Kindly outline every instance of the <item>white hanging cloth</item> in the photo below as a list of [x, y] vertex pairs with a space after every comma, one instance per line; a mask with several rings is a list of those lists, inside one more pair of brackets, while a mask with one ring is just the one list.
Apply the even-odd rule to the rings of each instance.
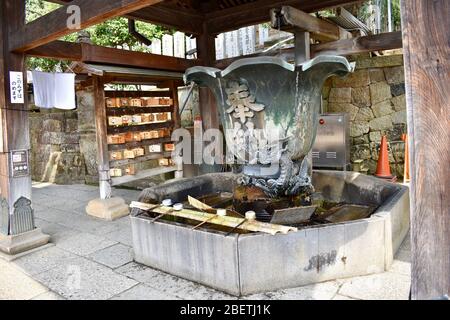
[[66, 110], [75, 109], [76, 105], [75, 100], [75, 74], [71, 73], [51, 73], [36, 71], [32, 71], [34, 92], [35, 106], [42, 108], [56, 108]]

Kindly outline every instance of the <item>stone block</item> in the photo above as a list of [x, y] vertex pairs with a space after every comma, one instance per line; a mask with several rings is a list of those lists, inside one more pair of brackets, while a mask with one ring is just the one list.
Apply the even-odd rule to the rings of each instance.
[[350, 123], [350, 136], [352, 137], [356, 137], [360, 136], [369, 132], [369, 122], [355, 121]]
[[399, 54], [401, 55], [391, 55], [372, 57], [368, 57], [358, 58], [356, 62], [356, 68], [358, 69], [373, 68], [378, 68], [398, 66], [403, 66], [403, 55]]
[[61, 144], [61, 151], [64, 152], [74, 153], [78, 153], [80, 152], [80, 148], [79, 144]]
[[406, 124], [394, 124], [393, 127], [388, 130], [387, 129], [384, 133], [387, 137], [388, 141], [392, 142], [395, 141], [401, 141], [402, 135], [407, 132]]
[[395, 111], [399, 111], [407, 109], [406, 108], [406, 101], [404, 93], [403, 95], [396, 96], [391, 99], [391, 102], [393, 106]]
[[394, 67], [384, 68], [385, 77], [388, 84], [394, 84], [405, 83], [404, 68], [403, 66], [397, 66], [399, 67]]
[[371, 142], [375, 142], [380, 143], [381, 139], [381, 132], [379, 131], [372, 131], [370, 132], [369, 133], [369, 139]]
[[6, 253], [10, 255], [14, 255], [46, 245], [50, 241], [50, 236], [43, 233], [40, 228], [36, 228], [30, 231], [15, 235], [7, 235], [0, 234], [0, 251]]
[[373, 119], [374, 117], [374, 115], [370, 107], [363, 107], [363, 108], [359, 108], [359, 110], [356, 116], [355, 117], [355, 121], [369, 121]]
[[387, 116], [384, 116], [377, 118], [374, 119], [369, 122], [369, 126], [371, 131], [375, 131], [391, 129], [393, 127], [392, 122], [392, 117], [389, 115], [385, 115]]
[[348, 88], [331, 88], [330, 92], [329, 99], [328, 99], [330, 103], [334, 102], [335, 103], [350, 103], [351, 101], [351, 93], [352, 89], [350, 87]]
[[369, 136], [368, 134], [364, 134], [364, 135], [356, 137], [353, 138], [353, 145], [357, 145], [370, 143], [369, 142]]
[[79, 143], [79, 134], [75, 132], [73, 133], [66, 133], [63, 135], [62, 142], [60, 143], [69, 144], [75, 144]]
[[372, 105], [385, 100], [390, 100], [392, 97], [391, 91], [391, 87], [385, 82], [378, 82], [370, 85], [370, 89], [371, 101]]
[[396, 111], [392, 116], [392, 120], [394, 124], [407, 124], [407, 115], [406, 110]]
[[[83, 154], [86, 167], [86, 171], [87, 175], [94, 176], [98, 175], [97, 152], [97, 147], [95, 133], [81, 134], [80, 135], [79, 143], [80, 147], [80, 152]], [[98, 178], [97, 181], [98, 183]]]
[[75, 119], [66, 119], [65, 130], [65, 132], [74, 132], [78, 131], [78, 120], [77, 118]]
[[60, 132], [44, 132], [41, 138], [41, 144], [47, 144], [58, 145], [62, 143], [63, 141], [63, 139], [64, 133]]
[[333, 77], [333, 87], [337, 88], [352, 87], [354, 88], [357, 87], [369, 86], [370, 82], [369, 74], [367, 69], [364, 69], [360, 70], [356, 70], [355, 72], [351, 73], [344, 77], [339, 77], [337, 76]]
[[109, 221], [115, 220], [125, 216], [129, 214], [129, 207], [122, 198], [115, 197], [108, 199], [95, 199], [90, 201], [87, 206], [86, 209], [87, 214], [95, 217], [101, 219]]
[[373, 105], [371, 106], [372, 110], [375, 117], [376, 118], [392, 114], [394, 111], [392, 108], [390, 101], [391, 100], [386, 100]]
[[382, 68], [376, 68], [372, 69], [369, 69], [369, 75], [371, 83], [380, 82], [385, 81], [385, 76]]
[[405, 150], [405, 146], [404, 142], [400, 141], [396, 142], [391, 142], [390, 145], [391, 150], [396, 163], [403, 163], [404, 161]]
[[352, 103], [360, 107], [366, 107], [371, 105], [371, 101], [370, 92], [369, 86], [366, 86], [362, 87], [353, 87], [352, 90]]
[[327, 108], [328, 112], [341, 113], [348, 113], [350, 121], [354, 120], [359, 110], [360, 109], [356, 106], [352, 104], [348, 103], [329, 103]]
[[47, 119], [43, 121], [42, 126], [42, 130], [46, 132], [62, 132], [62, 122], [58, 120], [52, 119]]
[[391, 94], [393, 97], [400, 96], [405, 94], [405, 84], [403, 83], [399, 83], [401, 84], [394, 84], [390, 85], [390, 88]]
[[351, 161], [353, 162], [357, 160], [367, 160], [371, 158], [371, 152], [370, 145], [368, 144], [362, 144], [360, 145], [355, 145], [351, 147]]

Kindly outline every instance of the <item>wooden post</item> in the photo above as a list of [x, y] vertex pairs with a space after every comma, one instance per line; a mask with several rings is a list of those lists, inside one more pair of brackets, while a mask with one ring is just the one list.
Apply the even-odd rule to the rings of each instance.
[[[211, 90], [205, 87], [199, 87], [199, 104], [202, 122], [203, 131], [210, 129], [219, 129], [219, 115], [216, 100]], [[214, 66], [216, 56], [215, 51], [215, 36], [209, 34], [205, 24], [203, 29], [203, 33], [197, 37], [197, 42], [198, 58], [202, 60], [205, 66]], [[214, 166], [202, 164], [200, 168], [200, 173], [215, 172]]]
[[[2, 206], [3, 226], [1, 226], [3, 233], [8, 235], [17, 233], [17, 227], [14, 223], [15, 219], [14, 206], [21, 197], [31, 201], [31, 177], [29, 173], [18, 176], [19, 175], [13, 173], [12, 160], [12, 156], [16, 150], [23, 150], [27, 155], [30, 149], [29, 128], [27, 107], [26, 84], [26, 73], [23, 54], [11, 54], [8, 45], [9, 35], [18, 28], [23, 26], [25, 22], [25, 0], [18, 1], [12, 0], [5, 0], [0, 2], [0, 15], [1, 19], [0, 32], [0, 42], [1, 46], [0, 59], [0, 99], [1, 129], [0, 166], [1, 170], [0, 175], [0, 195], [4, 203]], [[10, 84], [10, 71], [21, 72], [23, 77], [23, 103], [11, 103]], [[29, 231], [34, 229], [34, 224], [30, 220], [26, 228], [20, 231]], [[27, 164], [28, 170], [24, 170], [29, 172], [29, 164]], [[9, 226], [5, 225], [9, 220]]]
[[25, 0], [1, 0], [0, 5], [0, 135], [0, 251], [13, 255], [47, 244], [50, 237], [42, 233], [40, 229], [35, 227], [31, 198], [32, 185], [31, 180], [29, 158], [30, 144], [28, 115], [27, 106], [26, 73], [23, 54], [12, 54], [8, 44], [12, 33], [25, 24]]
[[94, 75], [93, 78], [95, 111], [96, 135], [98, 160], [99, 181], [100, 193], [100, 199], [107, 199], [111, 198], [111, 192], [112, 194], [110, 179], [109, 157], [107, 139], [107, 122], [105, 102], [104, 83], [102, 78]]
[[[171, 81], [170, 84], [170, 89], [172, 93], [173, 105], [173, 114], [174, 130], [175, 130], [181, 127], [181, 117], [179, 108], [178, 87], [181, 83], [179, 85], [178, 81]], [[177, 166], [177, 170], [175, 172], [175, 178], [182, 178], [183, 176], [183, 168], [182, 157], [176, 157], [174, 160]]]
[[449, 36], [450, 24], [449, 20], [450, 4], [448, 0], [402, 0], [401, 9], [405, 68], [405, 76], [409, 142], [411, 165], [411, 188], [410, 192], [411, 216], [412, 282], [411, 299], [434, 299], [450, 293], [450, 194], [449, 190], [450, 172], [450, 92], [447, 87], [450, 82], [450, 63]]

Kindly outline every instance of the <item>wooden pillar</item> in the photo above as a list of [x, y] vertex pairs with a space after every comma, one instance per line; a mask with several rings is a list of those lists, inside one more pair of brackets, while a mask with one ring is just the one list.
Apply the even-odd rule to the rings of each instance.
[[[212, 128], [219, 128], [219, 116], [216, 101], [214, 96], [212, 92], [209, 88], [200, 88], [199, 91], [200, 109], [203, 125], [203, 129], [206, 130]], [[204, 28], [204, 32], [197, 37], [197, 44], [198, 56], [202, 61], [204, 66], [214, 66], [215, 59], [216, 55], [215, 50], [215, 37], [209, 34], [206, 28]]]
[[407, 105], [409, 144], [411, 167], [411, 232], [412, 266], [412, 299], [434, 299], [450, 293], [450, 194], [449, 190], [450, 172], [450, 92], [448, 88], [450, 81], [450, 61], [449, 36], [450, 24], [449, 20], [450, 4], [449, 0], [402, 0], [401, 7]]
[[[173, 105], [173, 112], [172, 114], [174, 118], [172, 119], [174, 123], [174, 128], [175, 130], [181, 127], [181, 116], [179, 108], [179, 106], [178, 87], [184, 84], [177, 81], [171, 81], [170, 84], [170, 89], [172, 93]], [[177, 170], [175, 172], [175, 178], [182, 178], [183, 176], [183, 168], [182, 157], [176, 157], [174, 160], [177, 166]]]
[[[16, 30], [22, 28], [25, 22], [25, 0], [0, 0], [0, 7], [0, 130], [0, 196], [1, 200], [0, 225], [0, 233], [7, 236], [30, 231], [34, 229], [33, 216], [31, 210], [31, 178], [28, 157], [30, 148], [29, 127], [27, 107], [26, 80], [25, 59], [24, 55], [11, 53], [8, 46], [10, 35]], [[22, 73], [23, 103], [12, 103], [10, 83], [10, 72]], [[30, 214], [21, 214], [21, 210]]]
[[104, 83], [102, 77], [93, 75], [94, 99], [96, 131], [97, 150], [97, 154], [99, 178], [100, 198], [102, 200], [111, 198], [112, 190], [110, 180], [110, 175], [109, 156], [107, 140], [107, 120], [105, 104]]
[[[215, 96], [209, 88], [205, 87], [199, 87], [199, 107], [202, 120], [202, 126], [204, 131], [211, 129], [220, 129], [219, 113]], [[197, 42], [198, 58], [202, 60], [204, 66], [214, 66], [216, 58], [215, 45], [215, 36], [209, 34], [207, 28], [203, 27], [203, 33], [197, 37]], [[208, 173], [217, 171], [219, 167], [203, 164], [200, 167], [200, 174]]]

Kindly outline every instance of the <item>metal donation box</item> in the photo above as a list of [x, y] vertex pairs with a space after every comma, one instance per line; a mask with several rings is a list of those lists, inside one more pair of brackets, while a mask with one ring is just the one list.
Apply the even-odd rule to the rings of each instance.
[[316, 139], [312, 149], [313, 167], [318, 168], [329, 168], [347, 170], [350, 165], [350, 148], [349, 125], [349, 118], [347, 113], [337, 113], [335, 114], [322, 114], [319, 116]]

